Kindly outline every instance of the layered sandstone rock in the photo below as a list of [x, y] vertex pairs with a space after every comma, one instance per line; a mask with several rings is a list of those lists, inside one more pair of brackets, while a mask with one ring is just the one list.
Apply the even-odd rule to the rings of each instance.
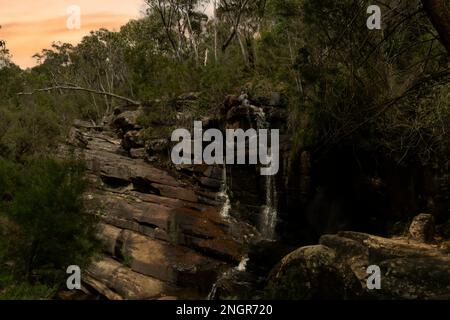
[[72, 130], [67, 145], [60, 148], [64, 155], [74, 154], [86, 163], [91, 188], [85, 197], [89, 209], [100, 216], [99, 237], [104, 241], [104, 256], [98, 259], [85, 271], [83, 279], [86, 290], [110, 299], [140, 299], [205, 298], [219, 275], [238, 264], [244, 254], [243, 236], [247, 227], [224, 219], [220, 214], [221, 202], [218, 196], [221, 181], [219, 171], [208, 167], [196, 168], [195, 179], [185, 178], [180, 174], [156, 167], [145, 160], [146, 151], [135, 138], [140, 136], [137, 119], [141, 110], [127, 110], [122, 112], [118, 109], [114, 118], [109, 121], [114, 125], [97, 126], [78, 120]]

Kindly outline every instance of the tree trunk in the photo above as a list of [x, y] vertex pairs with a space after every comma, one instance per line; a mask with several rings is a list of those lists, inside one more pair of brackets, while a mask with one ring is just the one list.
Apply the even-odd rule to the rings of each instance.
[[248, 37], [246, 37], [245, 40], [247, 49], [247, 53], [248, 63], [251, 69], [254, 69], [255, 67], [255, 53], [254, 48], [252, 43], [252, 39]]
[[443, 44], [446, 49], [450, 58], [450, 13], [448, 9], [445, 4], [445, 0], [421, 0], [426, 13], [431, 22], [438, 33], [440, 38], [441, 43]]
[[216, 0], [214, 0], [214, 53], [215, 63], [219, 62], [218, 61], [218, 54], [217, 50], [218, 42], [218, 34], [217, 25], [218, 21], [217, 20], [217, 5]]

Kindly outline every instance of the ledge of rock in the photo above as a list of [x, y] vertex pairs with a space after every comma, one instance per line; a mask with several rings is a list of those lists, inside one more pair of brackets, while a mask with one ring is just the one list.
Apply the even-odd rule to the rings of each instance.
[[[422, 230], [427, 232], [427, 237], [414, 237], [414, 241], [408, 237], [384, 238], [362, 233], [352, 232], [341, 232], [336, 235], [323, 235], [318, 246], [303, 247], [286, 256], [272, 271], [269, 279], [268, 292], [272, 297], [293, 299], [322, 298], [342, 299], [351, 298], [384, 299], [450, 299], [450, 250], [438, 244], [424, 243], [434, 237], [430, 230], [430, 216], [419, 215], [414, 221], [411, 227], [415, 234], [423, 234]], [[381, 271], [381, 288], [372, 290], [367, 289], [367, 267], [377, 265]], [[417, 227], [418, 224], [426, 227]]]

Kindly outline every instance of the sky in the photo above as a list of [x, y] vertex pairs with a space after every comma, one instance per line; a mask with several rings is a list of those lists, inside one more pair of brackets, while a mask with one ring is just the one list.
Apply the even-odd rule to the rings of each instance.
[[[79, 42], [83, 36], [94, 30], [101, 28], [107, 28], [111, 30], [119, 30], [120, 26], [124, 24], [131, 19], [141, 17], [144, 0], [0, 0], [0, 39], [6, 41], [6, 45], [12, 55], [12, 60], [22, 68], [34, 66], [37, 61], [31, 57], [45, 48], [49, 48], [53, 42], [58, 41], [75, 44]], [[80, 12], [80, 28], [76, 29], [76, 20], [71, 18], [77, 17], [66, 10], [73, 5], [79, 6]], [[75, 26], [72, 30], [67, 27], [69, 20], [69, 26]]]

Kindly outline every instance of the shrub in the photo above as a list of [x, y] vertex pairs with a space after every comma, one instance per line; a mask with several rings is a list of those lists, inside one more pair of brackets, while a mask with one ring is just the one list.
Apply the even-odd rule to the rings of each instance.
[[[5, 160], [0, 160], [0, 182], [5, 181], [0, 190], [2, 198], [0, 210], [0, 216], [11, 225], [0, 232], [0, 262], [8, 262], [9, 270], [19, 279], [25, 279], [31, 283], [41, 282], [52, 287], [61, 280], [65, 273], [65, 268], [69, 265], [75, 265], [84, 266], [97, 248], [97, 241], [95, 237], [96, 218], [86, 211], [82, 200], [82, 195], [86, 189], [86, 183], [83, 178], [84, 169], [80, 163], [72, 161], [58, 161], [48, 158], [41, 158], [31, 160], [22, 165], [12, 163]], [[10, 242], [11, 234], [16, 234], [15, 240]]]

